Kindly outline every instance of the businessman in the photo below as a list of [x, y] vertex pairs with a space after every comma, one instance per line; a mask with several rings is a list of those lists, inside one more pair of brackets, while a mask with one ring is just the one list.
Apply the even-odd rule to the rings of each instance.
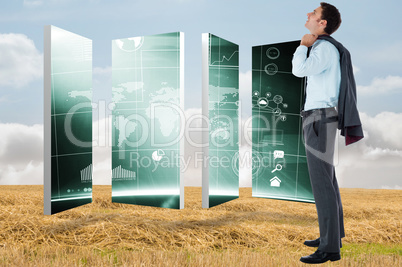
[[343, 217], [343, 210], [333, 162], [335, 142], [337, 128], [341, 130], [341, 134], [345, 136], [347, 145], [360, 140], [363, 136], [360, 120], [356, 106], [356, 90], [351, 65], [350, 54], [343, 46], [330, 36], [338, 29], [341, 23], [341, 16], [337, 8], [327, 3], [322, 2], [318, 8], [307, 14], [308, 18], [305, 27], [311, 32], [302, 37], [300, 45], [295, 51], [292, 62], [292, 71], [295, 76], [302, 77], [307, 77], [307, 82], [304, 107], [301, 113], [303, 120], [303, 129], [307, 160], [313, 194], [315, 199], [319, 225], [320, 237], [314, 240], [308, 240], [303, 243], [311, 247], [317, 247], [316, 252], [308, 256], [301, 257], [300, 261], [312, 264], [341, 260], [340, 249], [342, 245], [341, 238], [345, 237]]

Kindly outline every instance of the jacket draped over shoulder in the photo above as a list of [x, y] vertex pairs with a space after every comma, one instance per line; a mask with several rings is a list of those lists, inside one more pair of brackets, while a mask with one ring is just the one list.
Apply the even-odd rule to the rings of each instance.
[[354, 77], [352, 63], [350, 53], [344, 46], [329, 35], [322, 35], [318, 38], [331, 42], [338, 50], [340, 55], [341, 76], [341, 80], [338, 104], [338, 128], [341, 132], [341, 135], [345, 137], [345, 142], [347, 146], [360, 140], [364, 137], [362, 126], [357, 108], [356, 85]]

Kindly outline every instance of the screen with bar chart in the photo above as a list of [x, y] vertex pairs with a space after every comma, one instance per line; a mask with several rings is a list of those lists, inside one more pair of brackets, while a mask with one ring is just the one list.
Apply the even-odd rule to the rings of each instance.
[[44, 28], [44, 213], [48, 215], [88, 203], [92, 202], [92, 75], [92, 41], [84, 37], [50, 25]]

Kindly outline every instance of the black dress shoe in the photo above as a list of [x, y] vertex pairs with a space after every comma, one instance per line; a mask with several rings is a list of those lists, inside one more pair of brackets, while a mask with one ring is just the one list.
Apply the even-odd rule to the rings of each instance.
[[318, 238], [314, 240], [306, 240], [304, 243], [304, 245], [311, 247], [319, 247], [320, 242], [320, 238]]
[[318, 264], [326, 262], [329, 260], [332, 261], [336, 261], [341, 259], [340, 253], [333, 253], [323, 252], [319, 250], [316, 251], [316, 252], [308, 256], [301, 257], [300, 260], [301, 262], [311, 264]]

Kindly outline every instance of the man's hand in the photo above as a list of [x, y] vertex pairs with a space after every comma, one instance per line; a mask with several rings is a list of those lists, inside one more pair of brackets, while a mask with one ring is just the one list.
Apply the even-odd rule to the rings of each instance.
[[304, 45], [304, 46], [308, 47], [312, 46], [317, 39], [318, 37], [318, 35], [311, 34], [307, 34], [302, 37], [300, 45]]

